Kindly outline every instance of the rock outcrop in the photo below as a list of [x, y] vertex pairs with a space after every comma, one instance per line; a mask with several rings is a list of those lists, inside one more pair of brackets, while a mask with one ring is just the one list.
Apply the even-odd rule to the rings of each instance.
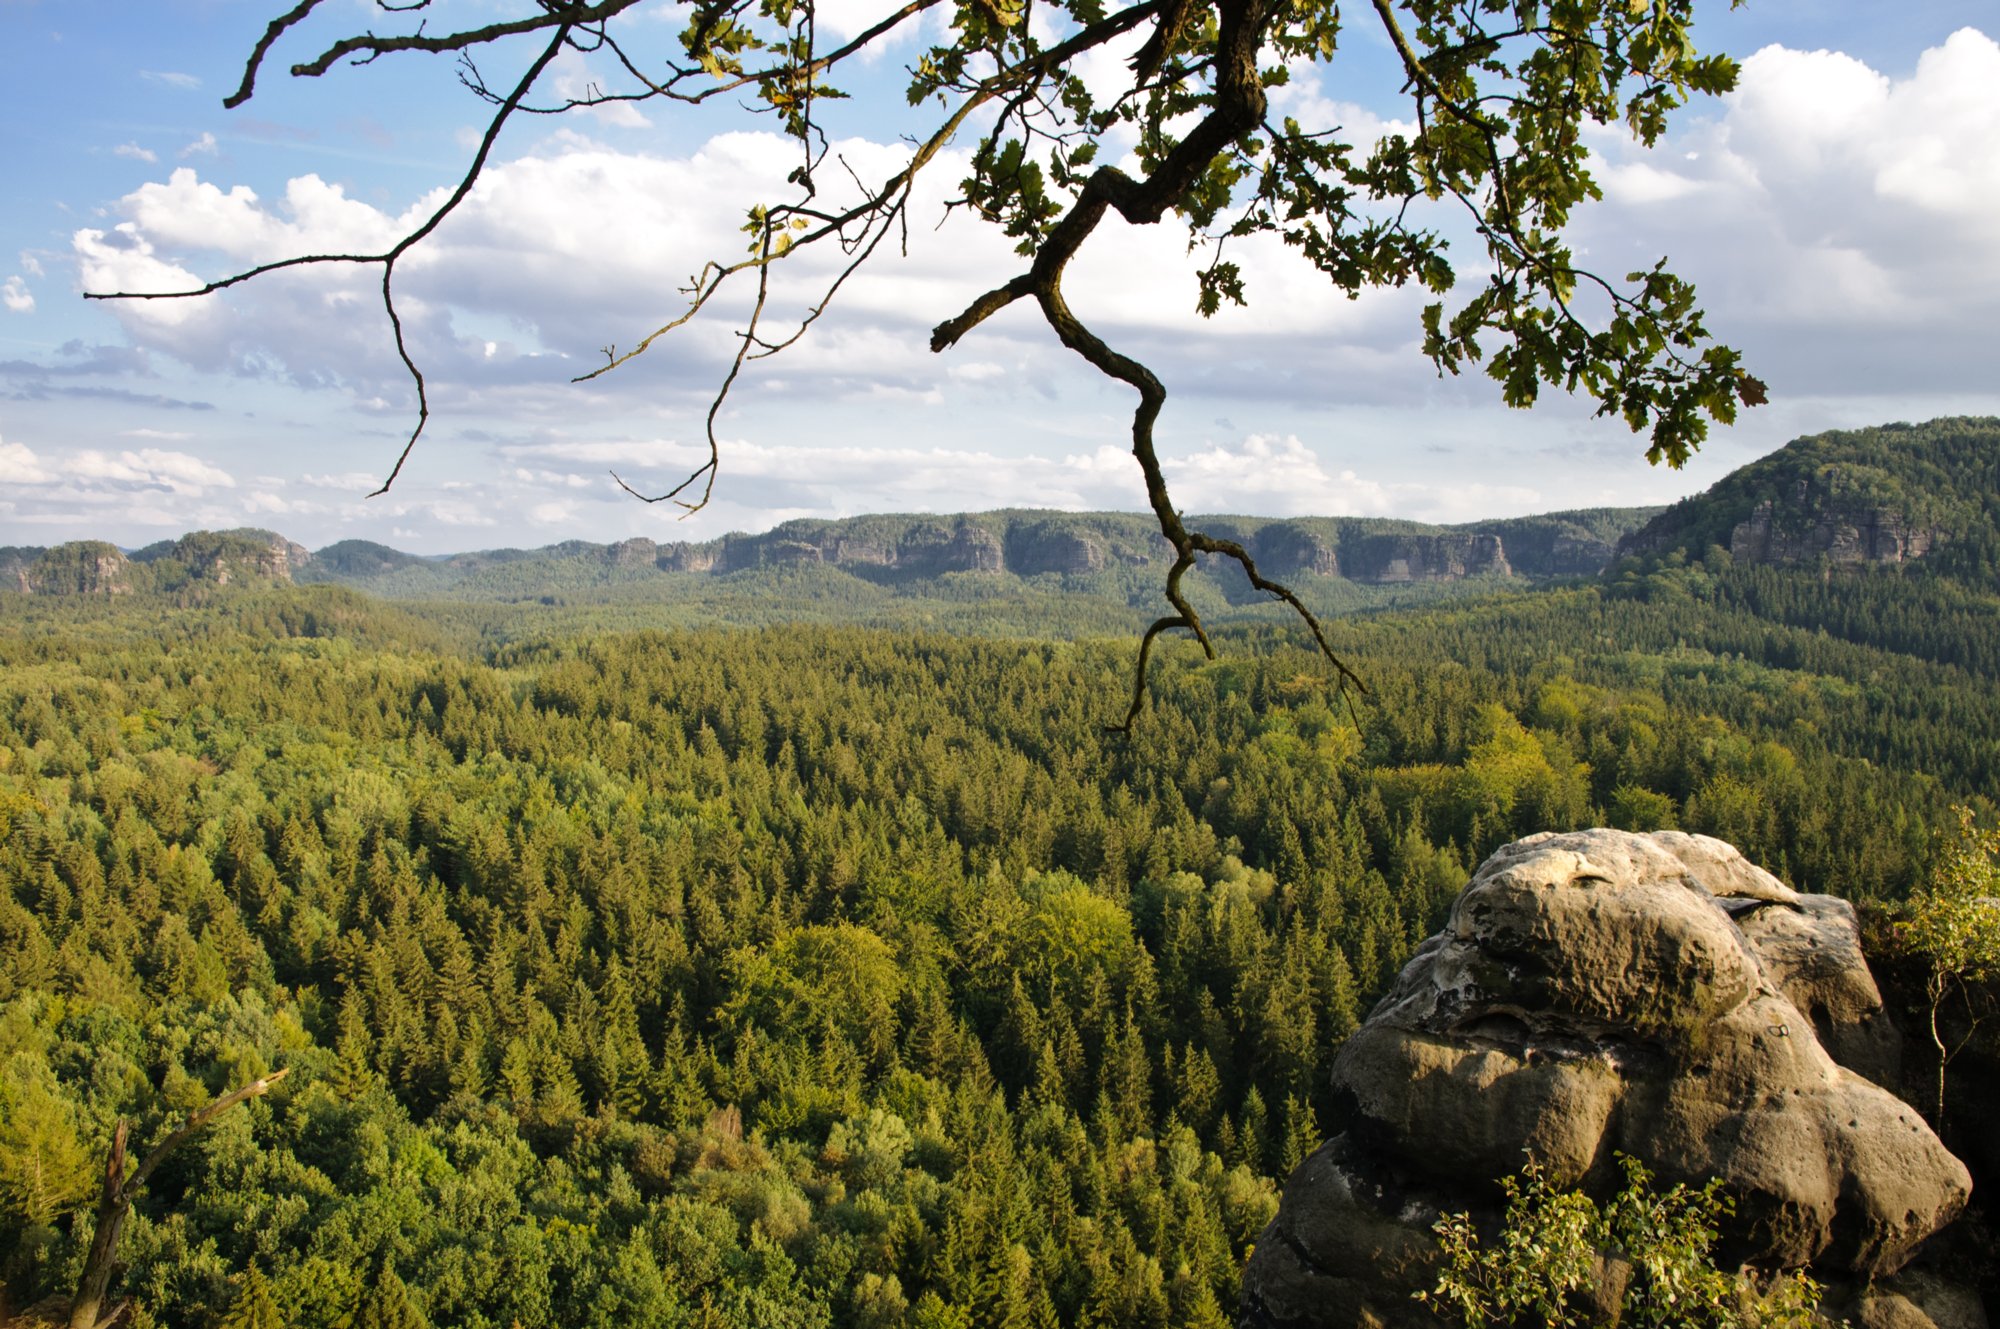
[[133, 591], [130, 561], [117, 547], [104, 541], [87, 540], [64, 543], [41, 551], [33, 562], [16, 571], [18, 588], [31, 594], [56, 595], [120, 595]]
[[[1970, 1177], [1913, 1110], [1867, 1076], [1892, 1074], [1898, 1047], [1859, 947], [1852, 911], [1839, 901], [1797, 894], [1718, 840], [1666, 831], [1648, 835], [1602, 830], [1527, 838], [1492, 855], [1455, 903], [1444, 931], [1426, 942], [1335, 1061], [1336, 1133], [1295, 1172], [1245, 1274], [1243, 1324], [1258, 1327], [1434, 1325], [1410, 1295], [1434, 1281], [1431, 1227], [1440, 1213], [1469, 1210], [1490, 1223], [1500, 1208], [1496, 1181], [1533, 1160], [1559, 1181], [1604, 1196], [1617, 1189], [1616, 1153], [1638, 1157], [1665, 1183], [1721, 1178], [1736, 1205], [1721, 1255], [1766, 1266], [1812, 1267], [1818, 1277], [1860, 1285], [1892, 1274], [1968, 1201]], [[1919, 1299], [1880, 1282], [1862, 1297], [1901, 1297], [1895, 1313], [1919, 1314]]]
[[171, 556], [185, 566], [191, 578], [221, 585], [251, 581], [293, 582], [295, 572], [310, 562], [313, 555], [303, 547], [269, 531], [246, 529], [220, 532], [199, 531], [191, 533], [175, 543]]
[[1878, 503], [1840, 500], [1817, 492], [1803, 479], [1785, 504], [1766, 499], [1730, 531], [1729, 550], [1738, 562], [1796, 565], [1822, 558], [1833, 564], [1898, 564], [1927, 555], [1941, 541], [1938, 529], [1913, 522], [1902, 512]]
[[[1137, 514], [996, 512], [953, 517], [894, 516], [789, 522], [757, 535], [734, 533], [709, 542], [660, 545], [656, 563], [665, 572], [724, 574], [782, 564], [819, 563], [869, 576], [885, 574], [916, 578], [952, 572], [1005, 572], [1021, 576], [1093, 574], [1123, 567], [1167, 568], [1174, 554], [1149, 517]], [[1477, 577], [1562, 576], [1596, 573], [1611, 559], [1611, 541], [1574, 533], [1560, 513], [1547, 518], [1510, 519], [1506, 540], [1498, 530], [1426, 527], [1368, 519], [1204, 517], [1191, 520], [1219, 538], [1235, 541], [1251, 552], [1265, 576], [1341, 578], [1373, 584], [1436, 583]], [[1524, 559], [1510, 559], [1508, 540], [1519, 537], [1531, 550]], [[1204, 565], [1231, 575], [1218, 557]]]
[[906, 531], [898, 542], [896, 568], [918, 575], [933, 576], [949, 572], [995, 572], [1003, 570], [1005, 564], [1004, 547], [999, 536], [981, 525], [960, 518], [954, 530], [935, 522], [922, 522]]
[[1455, 533], [1445, 534], [1378, 535], [1351, 542], [1351, 547], [1342, 551], [1341, 565], [1350, 580], [1373, 583], [1398, 583], [1448, 581], [1477, 576], [1511, 576], [1514, 572], [1508, 561], [1500, 537], [1491, 534]]
[[1069, 575], [1080, 575], [1101, 571], [1108, 563], [1108, 552], [1104, 540], [1089, 531], [1076, 529], [1051, 521], [1013, 524], [1009, 529], [1004, 546], [1006, 569], [1020, 576], [1051, 572]]
[[1341, 575], [1341, 568], [1337, 548], [1320, 534], [1300, 524], [1292, 522], [1275, 522], [1261, 528], [1257, 533], [1253, 552], [1265, 575], [1290, 576], [1301, 574], [1330, 577]]
[[635, 537], [611, 545], [606, 552], [607, 559], [613, 566], [623, 568], [650, 568], [657, 565], [659, 549], [653, 540], [643, 537]]

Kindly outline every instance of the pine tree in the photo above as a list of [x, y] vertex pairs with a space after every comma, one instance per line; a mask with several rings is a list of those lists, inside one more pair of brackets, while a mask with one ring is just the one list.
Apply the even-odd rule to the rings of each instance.
[[247, 1269], [228, 1311], [219, 1323], [219, 1329], [284, 1329], [285, 1321], [269, 1281], [254, 1261]]
[[407, 1287], [394, 1270], [393, 1263], [385, 1261], [380, 1277], [364, 1294], [350, 1322], [349, 1329], [428, 1329], [428, 1322], [411, 1300]]

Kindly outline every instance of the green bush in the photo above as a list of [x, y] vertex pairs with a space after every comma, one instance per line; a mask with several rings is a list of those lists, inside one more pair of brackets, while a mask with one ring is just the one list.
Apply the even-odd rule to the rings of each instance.
[[1435, 1287], [1415, 1295], [1449, 1321], [1474, 1329], [1506, 1325], [1561, 1327], [1611, 1322], [1626, 1326], [1673, 1326], [1677, 1329], [1798, 1329], [1827, 1323], [1815, 1311], [1822, 1289], [1804, 1273], [1783, 1272], [1765, 1281], [1748, 1269], [1731, 1272], [1717, 1268], [1712, 1255], [1719, 1217], [1732, 1212], [1732, 1203], [1714, 1179], [1698, 1190], [1679, 1184], [1663, 1192], [1652, 1189], [1652, 1175], [1639, 1160], [1620, 1154], [1627, 1185], [1603, 1207], [1579, 1190], [1559, 1190], [1532, 1162], [1520, 1176], [1501, 1179], [1508, 1198], [1503, 1230], [1494, 1244], [1483, 1244], [1468, 1213], [1442, 1215], [1434, 1226], [1444, 1259]]

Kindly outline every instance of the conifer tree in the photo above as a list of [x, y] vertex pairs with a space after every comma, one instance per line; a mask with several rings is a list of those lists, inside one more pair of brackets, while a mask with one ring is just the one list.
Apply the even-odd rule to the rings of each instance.
[[219, 1329], [285, 1329], [286, 1323], [268, 1279], [256, 1263], [252, 1262], [246, 1270], [228, 1311], [219, 1323]]
[[364, 1292], [348, 1329], [428, 1329], [428, 1322], [412, 1301], [407, 1286], [396, 1273], [393, 1262], [385, 1260], [379, 1277]]

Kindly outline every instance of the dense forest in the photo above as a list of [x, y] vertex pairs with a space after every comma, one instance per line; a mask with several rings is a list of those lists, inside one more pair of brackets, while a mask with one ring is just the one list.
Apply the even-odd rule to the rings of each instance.
[[[1914, 567], [1810, 571], [1737, 566], [1720, 550], [1628, 560], [1600, 583], [1343, 618], [1331, 632], [1368, 687], [1342, 696], [1288, 626], [1239, 623], [1216, 661], [1169, 649], [1132, 738], [1104, 731], [1128, 685], [1132, 645], [1083, 615], [1043, 641], [846, 626], [815, 571], [756, 572], [737, 603], [784, 626], [633, 630], [643, 606], [389, 605], [334, 586], [195, 586], [112, 598], [0, 596], [0, 1235], [13, 1305], [70, 1287], [88, 1241], [92, 1178], [117, 1117], [147, 1141], [220, 1090], [280, 1065], [294, 1074], [170, 1159], [141, 1201], [123, 1248], [140, 1325], [337, 1325], [1222, 1326], [1232, 1315], [1240, 1269], [1290, 1167], [1317, 1143], [1329, 1058], [1486, 852], [1523, 832], [1601, 824], [1715, 833], [1803, 888], [1884, 901], [1917, 883], [1954, 802], [1991, 814], [2000, 748], [1994, 595]], [[1031, 619], [1013, 589], [984, 600], [1002, 626]]]

